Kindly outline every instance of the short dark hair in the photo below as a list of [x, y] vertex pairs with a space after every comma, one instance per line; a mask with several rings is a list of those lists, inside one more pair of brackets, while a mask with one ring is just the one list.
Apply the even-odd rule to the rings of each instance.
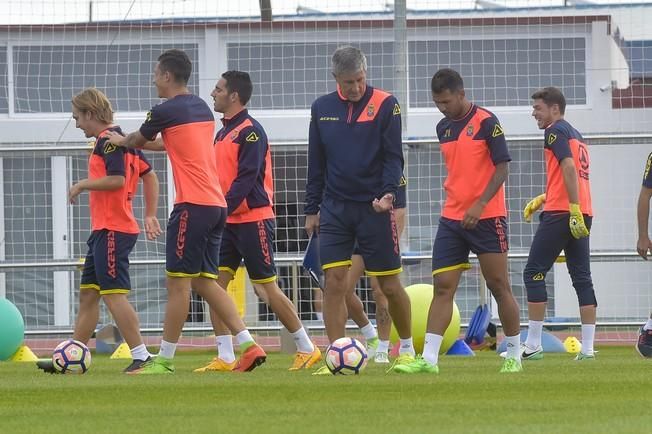
[[229, 93], [237, 92], [239, 96], [240, 102], [242, 105], [246, 105], [250, 99], [253, 91], [253, 85], [249, 74], [246, 72], [233, 70], [222, 73], [222, 78], [224, 78], [226, 82], [226, 87]]
[[177, 49], [171, 49], [164, 52], [158, 57], [159, 67], [162, 72], [168, 72], [172, 74], [176, 82], [184, 85], [188, 83], [192, 70], [192, 64], [188, 56], [184, 51]]
[[464, 89], [463, 79], [457, 71], [449, 68], [444, 68], [437, 71], [433, 76], [431, 82], [431, 91], [435, 94], [439, 94], [447, 90], [451, 92], [456, 92]]
[[562, 115], [565, 113], [566, 102], [563, 94], [560, 89], [551, 86], [540, 89], [533, 93], [531, 97], [533, 100], [540, 99], [549, 107], [555, 104], [557, 104]]

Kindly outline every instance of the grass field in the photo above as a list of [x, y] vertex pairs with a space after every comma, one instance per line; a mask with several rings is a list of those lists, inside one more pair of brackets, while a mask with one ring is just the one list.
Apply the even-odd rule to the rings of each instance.
[[526, 362], [523, 374], [507, 375], [498, 373], [501, 361], [493, 352], [482, 352], [473, 358], [445, 357], [440, 362], [441, 372], [439, 376], [386, 374], [381, 366], [370, 364], [361, 376], [353, 377], [337, 376], [315, 377], [308, 372], [287, 372], [291, 359], [288, 355], [272, 354], [265, 365], [250, 373], [192, 374], [192, 370], [210, 359], [210, 353], [179, 353], [176, 360], [177, 373], [172, 376], [127, 376], [119, 373], [127, 363], [94, 356], [92, 369], [83, 376], [45, 375], [31, 363], [0, 363], [0, 433], [169, 433], [291, 433], [295, 432], [402, 433], [503, 433], [516, 432], [539, 433], [652, 433], [652, 399], [652, 360], [641, 359], [631, 347], [603, 347], [595, 362], [574, 362], [568, 354], [546, 354], [545, 360]]

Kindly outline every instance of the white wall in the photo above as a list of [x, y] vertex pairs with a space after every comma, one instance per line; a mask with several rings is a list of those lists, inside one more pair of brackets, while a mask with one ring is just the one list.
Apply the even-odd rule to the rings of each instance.
[[[534, 38], [555, 35], [586, 37], [587, 61], [586, 105], [568, 107], [567, 117], [583, 134], [600, 133], [652, 132], [652, 117], [640, 109], [615, 110], [611, 109], [611, 89], [604, 89], [614, 80], [619, 80], [622, 86], [623, 72], [622, 55], [607, 32], [607, 23], [602, 21], [589, 24], [566, 25], [469, 27], [461, 35], [459, 27], [410, 29], [409, 39], [484, 38]], [[192, 26], [188, 28], [150, 31], [120, 31], [114, 43], [175, 41], [184, 42], [199, 41], [201, 58], [199, 76], [200, 96], [211, 104], [210, 93], [219, 75], [216, 71], [226, 70], [226, 42], [231, 41], [323, 41], [356, 40], [390, 40], [394, 37], [391, 28], [370, 32], [365, 30], [298, 32], [294, 34], [287, 31], [229, 31]], [[26, 143], [81, 142], [83, 138], [67, 114], [18, 114], [0, 115], [0, 143]], [[309, 118], [308, 110], [255, 111], [254, 113], [266, 129], [271, 141], [295, 140], [306, 141]], [[90, 43], [107, 42], [111, 35], [106, 32], [79, 31], [71, 32], [0, 33], [0, 44]], [[486, 107], [496, 113], [501, 120], [508, 136], [539, 134], [528, 107]], [[434, 107], [429, 109], [407, 108], [407, 137], [433, 137], [435, 125], [441, 117]], [[117, 119], [128, 132], [137, 129], [146, 113], [117, 113]], [[373, 76], [368, 79], [373, 85]]]

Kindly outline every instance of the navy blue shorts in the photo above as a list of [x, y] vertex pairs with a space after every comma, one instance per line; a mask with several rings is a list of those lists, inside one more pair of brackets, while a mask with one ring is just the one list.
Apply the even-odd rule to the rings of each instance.
[[508, 251], [507, 224], [505, 217], [500, 217], [481, 219], [473, 230], [464, 229], [461, 225], [461, 221], [440, 217], [439, 225], [433, 246], [433, 256], [432, 265], [433, 275], [443, 272], [458, 269], [467, 269], [471, 267], [469, 261], [469, 251], [478, 255], [488, 253], [503, 253]]
[[273, 245], [275, 225], [274, 219], [267, 219], [254, 222], [241, 223], [235, 224], [227, 222], [223, 236], [220, 251], [219, 270], [229, 272], [234, 276], [243, 258], [250, 280], [254, 283], [268, 283], [276, 280], [276, 272], [273, 254]]
[[[577, 291], [589, 290], [593, 292], [593, 286], [590, 265], [590, 237], [575, 239], [572, 235], [569, 228], [569, 212], [543, 212], [540, 216], [540, 222], [531, 245], [527, 263], [524, 270], [524, 283], [528, 289], [538, 289], [545, 292], [545, 277], [563, 249], [565, 253], [566, 264], [574, 286]], [[592, 224], [592, 217], [584, 215], [585, 224], [589, 230]], [[583, 303], [580, 299], [580, 305], [596, 305], [595, 297]]]
[[[407, 195], [406, 190], [407, 186], [407, 182], [403, 176], [399, 185], [399, 186], [395, 200], [394, 205], [394, 209], [399, 209], [406, 208]], [[361, 255], [359, 247], [357, 241], [354, 246], [353, 255]]]
[[209, 206], [186, 203], [178, 203], [174, 207], [168, 221], [166, 239], [166, 272], [169, 277], [196, 277], [200, 276], [217, 279], [218, 271], [218, 264], [221, 240], [226, 220], [226, 208], [215, 206]]
[[129, 255], [136, 243], [138, 235], [103, 229], [92, 232], [87, 242], [89, 248], [85, 258], [80, 288], [97, 290], [101, 295], [121, 293], [126, 295], [131, 289], [129, 270]]
[[365, 263], [367, 274], [372, 275], [391, 275], [401, 273], [401, 259], [397, 227], [393, 210], [378, 214], [369, 203], [335, 200], [325, 197], [320, 209], [320, 256], [323, 269], [346, 265], [351, 265], [351, 256], [353, 252], [354, 245], [357, 241], [360, 253]]

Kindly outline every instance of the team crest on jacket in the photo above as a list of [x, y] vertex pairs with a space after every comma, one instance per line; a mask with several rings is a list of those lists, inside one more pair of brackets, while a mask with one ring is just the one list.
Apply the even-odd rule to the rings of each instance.
[[375, 109], [375, 108], [374, 104], [369, 104], [367, 108], [367, 116], [372, 117], [374, 115]]

